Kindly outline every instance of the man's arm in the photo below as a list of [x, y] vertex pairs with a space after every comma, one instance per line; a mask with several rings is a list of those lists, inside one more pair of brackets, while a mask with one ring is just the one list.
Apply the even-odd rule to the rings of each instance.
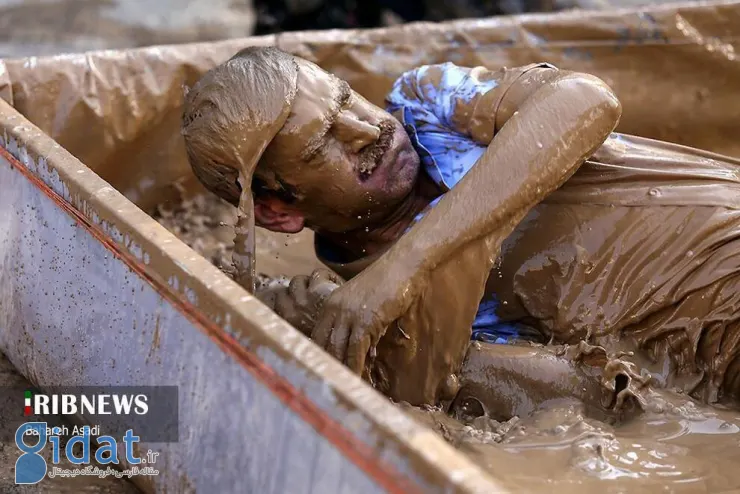
[[491, 108], [491, 112], [496, 114], [495, 125], [500, 128], [481, 158], [453, 189], [383, 256], [384, 262], [399, 268], [399, 282], [406, 284], [413, 294], [413, 285], [420, 282], [428, 272], [464, 245], [483, 236], [494, 234], [505, 239], [528, 212], [545, 197], [564, 183], [590, 155], [598, 149], [616, 126], [621, 115], [621, 106], [611, 89], [597, 78], [589, 75], [546, 69], [512, 87], [500, 103], [498, 110]]
[[[313, 334], [314, 340], [357, 372], [361, 372], [369, 349], [375, 345], [388, 325], [403, 314], [417, 296], [429, 272], [465, 245], [484, 236], [495, 237], [498, 247], [528, 212], [547, 195], [562, 185], [601, 144], [616, 126], [621, 115], [621, 106], [612, 91], [599, 79], [590, 75], [565, 72], [554, 69], [535, 69], [519, 78], [501, 97], [482, 98], [473, 110], [469, 132], [476, 141], [492, 137], [484, 154], [455, 186], [376, 262], [333, 294], [326, 302], [323, 315]], [[487, 101], [491, 108], [482, 107]]]

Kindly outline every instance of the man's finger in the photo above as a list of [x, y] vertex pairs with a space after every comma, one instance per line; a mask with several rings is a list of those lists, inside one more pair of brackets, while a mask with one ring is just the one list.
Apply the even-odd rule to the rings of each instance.
[[313, 303], [318, 305], [322, 302], [337, 289], [340, 285], [332, 281], [325, 277], [312, 277], [308, 287], [308, 293]]
[[367, 355], [373, 343], [373, 339], [370, 331], [357, 331], [353, 332], [348, 343], [346, 364], [351, 370], [360, 375], [362, 375]]
[[350, 325], [347, 319], [340, 316], [336, 320], [330, 339], [327, 351], [339, 361], [344, 363], [344, 360], [350, 335]]
[[285, 315], [295, 310], [295, 306], [293, 298], [287, 293], [288, 292], [284, 290], [277, 293], [275, 297], [274, 307], [274, 311], [281, 317], [285, 317]]
[[308, 295], [308, 289], [310, 278], [305, 275], [294, 276], [289, 285], [289, 292], [298, 305], [305, 308], [309, 304]]
[[320, 347], [324, 349], [327, 347], [334, 323], [333, 313], [325, 313], [321, 317], [319, 321], [316, 325], [311, 335], [311, 339]]
[[324, 269], [317, 269], [312, 272], [311, 277], [311, 283], [327, 281], [340, 285], [341, 282], [338, 276], [334, 273], [328, 270]]

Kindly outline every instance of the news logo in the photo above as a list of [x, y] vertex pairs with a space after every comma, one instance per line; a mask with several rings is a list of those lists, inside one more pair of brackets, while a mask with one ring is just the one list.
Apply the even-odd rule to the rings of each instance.
[[145, 415], [149, 412], [148, 396], [144, 394], [121, 394], [117, 393], [99, 394], [89, 394], [85, 393], [75, 394], [49, 394], [35, 393], [26, 389], [24, 397], [24, 416], [65, 415], [75, 415], [79, 414], [98, 415]]
[[26, 389], [25, 393], [24, 416], [28, 416], [32, 415], [32, 398], [33, 394], [31, 391], [27, 390]]
[[[121, 439], [129, 428], [141, 438], [142, 443], [179, 443], [179, 398], [177, 386], [168, 385], [148, 386], [50, 386], [41, 389], [27, 386], [0, 386], [0, 432], [0, 443], [13, 445], [18, 427], [27, 423], [48, 423], [50, 428], [58, 427], [62, 430], [55, 434], [47, 430], [47, 436], [57, 435], [66, 438], [76, 434], [75, 425], [90, 425], [93, 438], [105, 434]], [[47, 453], [51, 451], [49, 443], [46, 447]], [[52, 475], [52, 467], [47, 474]], [[29, 445], [36, 441], [27, 441]]]

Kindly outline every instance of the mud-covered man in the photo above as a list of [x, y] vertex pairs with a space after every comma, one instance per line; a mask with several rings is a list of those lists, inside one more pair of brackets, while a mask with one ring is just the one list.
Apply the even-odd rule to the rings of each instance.
[[400, 76], [387, 98], [387, 111], [370, 104], [345, 83], [311, 63], [274, 49], [248, 48], [204, 76], [187, 95], [182, 131], [193, 170], [207, 188], [241, 209], [248, 226], [253, 195], [255, 224], [273, 231], [295, 233], [306, 227], [315, 230], [317, 256], [348, 281], [327, 296], [311, 335], [315, 342], [358, 372], [368, 369], [374, 384], [392, 397], [418, 403], [452, 399], [458, 389], [457, 379], [471, 338], [496, 343], [523, 340], [575, 343], [585, 338], [606, 343], [610, 338], [632, 342], [654, 360], [668, 359], [671, 376], [692, 379], [684, 388], [711, 402], [738, 389], [740, 337], [740, 178], [737, 160], [685, 147], [614, 133], [622, 108], [612, 91], [598, 78], [541, 64], [509, 69], [463, 68], [450, 63], [416, 68]]

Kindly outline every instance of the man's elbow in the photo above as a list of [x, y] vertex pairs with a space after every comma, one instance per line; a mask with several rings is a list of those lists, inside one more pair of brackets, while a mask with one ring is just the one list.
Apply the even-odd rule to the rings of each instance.
[[622, 109], [621, 104], [611, 88], [602, 80], [594, 75], [572, 72], [564, 75], [554, 82], [558, 87], [558, 92], [562, 94], [564, 103], [572, 107], [578, 107], [589, 114], [594, 119], [614, 129], [620, 120]]

